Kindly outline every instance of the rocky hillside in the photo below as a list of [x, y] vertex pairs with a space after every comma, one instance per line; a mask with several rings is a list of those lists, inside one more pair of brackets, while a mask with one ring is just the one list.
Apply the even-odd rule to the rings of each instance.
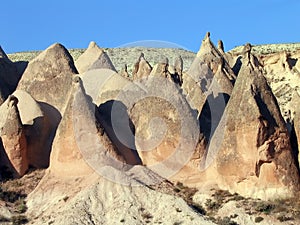
[[300, 97], [299, 93], [300, 75], [300, 44], [252, 46], [248, 44], [224, 53], [222, 40], [215, 46], [207, 32], [197, 54], [181, 49], [163, 49], [138, 47], [106, 49], [100, 48], [95, 42], [91, 42], [87, 49], [68, 49], [57, 43], [42, 51], [7, 54], [0, 47], [0, 170], [1, 174], [0, 203], [0, 222], [6, 224], [214, 224], [300, 224], [300, 205], [299, 201], [300, 185], [299, 163], [300, 157], [298, 148], [300, 141]]
[[[121, 71], [126, 63], [129, 71], [132, 71], [134, 65], [138, 58], [143, 51], [147, 60], [153, 65], [161, 61], [166, 57], [169, 59], [172, 64], [176, 57], [176, 56], [181, 55], [184, 61], [184, 69], [187, 70], [191, 64], [196, 54], [190, 51], [182, 49], [155, 48], [135, 47], [129, 47], [125, 48], [104, 48], [117, 70]], [[14, 62], [19, 61], [29, 61], [35, 58], [41, 51], [32, 51], [30, 52], [23, 52], [8, 54], [9, 58]], [[79, 57], [86, 49], [69, 49], [69, 51], [75, 62]]]

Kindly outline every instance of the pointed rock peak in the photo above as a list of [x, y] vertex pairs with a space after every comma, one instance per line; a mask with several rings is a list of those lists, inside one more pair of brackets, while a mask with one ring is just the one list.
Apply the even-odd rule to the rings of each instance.
[[57, 73], [59, 71], [74, 73], [78, 73], [75, 67], [73, 59], [69, 52], [62, 44], [58, 43], [54, 43], [54, 44], [50, 46], [36, 57], [36, 58], [31, 61], [28, 66], [24, 73], [25, 74], [27, 70], [31, 67], [30, 64], [38, 63], [42, 64], [46, 64], [43, 66], [48, 68], [42, 68], [46, 70], [49, 69], [49, 67], [55, 68], [59, 65], [59, 67], [58, 71], [56, 70]]
[[88, 49], [95, 48], [99, 48], [99, 46], [95, 43], [97, 42], [91, 41], [89, 44]]
[[146, 59], [145, 60], [144, 53], [142, 52], [139, 57], [137, 62], [135, 63], [132, 75], [133, 75], [133, 79], [137, 79], [148, 76], [151, 73], [152, 67]]
[[241, 51], [245, 54], [250, 54], [252, 49], [252, 45], [250, 43], [246, 43], [243, 48], [243, 51]]
[[99, 55], [102, 54], [102, 52], [104, 52], [102, 48], [99, 47], [96, 42], [92, 41], [91, 41], [88, 46], [88, 47], [84, 53], [86, 52], [92, 54], [90, 53], [99, 54]]
[[210, 32], [207, 32], [205, 36], [204, 41], [210, 41]]
[[139, 57], [138, 59], [138, 63], [139, 62], [143, 60], [145, 60], [146, 62], [144, 55], [144, 53], [142, 52]]
[[99, 47], [96, 43], [92, 41], [89, 45], [85, 52], [77, 59], [75, 63], [76, 67], [81, 74], [93, 69], [110, 69], [114, 71], [116, 71], [116, 70], [111, 60], [105, 51]]
[[8, 59], [7, 55], [6, 54], [0, 45], [0, 58], [4, 58]]
[[174, 66], [175, 72], [181, 75], [183, 71], [183, 60], [180, 54], [175, 60]]
[[166, 57], [162, 59], [160, 63], [162, 64], [169, 65], [169, 59]]
[[65, 105], [66, 97], [69, 93], [72, 76], [73, 75], [78, 73], [75, 67], [74, 62], [72, 57], [68, 51], [63, 45], [57, 43], [52, 45], [45, 50], [33, 60], [29, 63], [18, 85], [17, 89], [26, 91], [35, 99], [46, 103], [54, 107], [61, 112]]
[[252, 45], [250, 43], [246, 43], [244, 47], [243, 46], [242, 55], [242, 66], [241, 70], [244, 66], [244, 70], [247, 67], [250, 72], [256, 70], [261, 70], [261, 64], [256, 56], [252, 54]]
[[54, 43], [45, 50], [34, 59], [35, 60], [40, 60], [42, 58], [48, 57], [52, 55], [53, 55], [66, 58], [71, 61], [73, 61], [73, 59], [69, 52], [62, 44], [58, 43]]
[[218, 50], [223, 53], [225, 52], [224, 49], [224, 45], [222, 40], [219, 40], [218, 43]]
[[117, 72], [117, 71], [114, 66], [111, 60], [107, 54], [107, 53], [103, 51], [103, 52], [97, 60], [90, 66], [88, 70], [99, 69], [109, 69], [113, 71]]
[[204, 57], [204, 55], [214, 52], [213, 53], [215, 56], [220, 55], [221, 55], [220, 53], [211, 41], [210, 36], [210, 32], [207, 32], [204, 39], [203, 38], [202, 43], [200, 49], [197, 54], [197, 57]]

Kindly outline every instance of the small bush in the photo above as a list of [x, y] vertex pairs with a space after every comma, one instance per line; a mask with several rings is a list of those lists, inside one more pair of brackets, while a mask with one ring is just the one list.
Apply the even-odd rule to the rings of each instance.
[[255, 218], [255, 223], [259, 223], [264, 220], [264, 218], [260, 216], [259, 216]]
[[193, 203], [190, 204], [190, 206], [193, 210], [202, 215], [206, 215], [206, 210], [199, 204], [193, 202]]
[[206, 206], [208, 210], [215, 211], [217, 211], [222, 205], [218, 202], [210, 200], [212, 199], [207, 199], [205, 205]]
[[280, 216], [276, 218], [281, 222], [287, 221], [294, 220], [294, 218], [283, 215]]
[[271, 211], [274, 210], [275, 206], [272, 204], [265, 202], [258, 202], [260, 203], [256, 203], [255, 206], [255, 210], [259, 212], [261, 212], [265, 214], [270, 214]]
[[238, 222], [237, 224], [234, 220], [233, 222], [229, 217], [225, 217], [221, 219], [219, 219], [217, 220], [217, 224], [222, 225], [238, 225]]
[[24, 216], [23, 215], [19, 215], [17, 216], [13, 216], [11, 222], [12, 220], [12, 224], [15, 225], [20, 225], [28, 223], [28, 219]]

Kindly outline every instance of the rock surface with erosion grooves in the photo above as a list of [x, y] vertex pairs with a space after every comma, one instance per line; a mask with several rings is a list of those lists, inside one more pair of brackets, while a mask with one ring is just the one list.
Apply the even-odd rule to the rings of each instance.
[[106, 52], [100, 48], [99, 47], [95, 42], [90, 42], [89, 46], [88, 47], [84, 53], [75, 61], [75, 65], [79, 73], [83, 73], [89, 70], [96, 69], [101, 69], [101, 68], [105, 69], [109, 69], [115, 71], [117, 71], [116, 70]]
[[118, 96], [122, 94], [124, 91], [130, 95], [134, 94], [134, 90], [129, 89], [132, 86], [130, 81], [113, 71], [108, 69], [97, 69], [95, 70], [91, 70], [81, 75], [85, 91], [92, 99], [97, 106], [98, 115], [97, 116], [98, 120], [102, 125], [105, 131], [118, 150], [119, 153], [124, 156], [127, 163], [131, 165], [141, 164], [141, 161], [135, 149], [134, 136], [133, 132], [134, 128], [128, 114], [126, 105], [122, 101], [118, 101]]
[[151, 224], [159, 223], [168, 224], [184, 223], [194, 225], [202, 224], [207, 225], [212, 225], [213, 223], [207, 220], [196, 212], [182, 199], [175, 196], [173, 186], [145, 167], [141, 166], [135, 166], [126, 172], [121, 172], [112, 167], [106, 167], [109, 172], [115, 174], [115, 182], [100, 177], [96, 174], [80, 178], [76, 177], [71, 177], [66, 180], [56, 180], [48, 174], [43, 179], [35, 190], [29, 196], [27, 201], [28, 209], [27, 215], [31, 218], [31, 224], [42, 224], [46, 222], [60, 225], [83, 224]]
[[150, 65], [148, 61], [147, 62], [144, 56], [144, 52], [143, 54], [142, 52], [137, 62], [135, 63], [134, 68], [132, 74], [133, 79], [136, 80], [149, 76], [152, 70], [152, 66]]
[[12, 94], [18, 98], [18, 107], [22, 123], [26, 132], [27, 148], [27, 153], [28, 161], [29, 165], [35, 168], [47, 168], [49, 165], [49, 161], [50, 153], [52, 145], [52, 130], [56, 130], [51, 126], [52, 122], [48, 115], [45, 116], [40, 104], [28, 93], [22, 90], [17, 90]]
[[75, 176], [86, 176], [92, 174], [95, 168], [100, 168], [106, 165], [113, 165], [117, 167], [124, 168], [125, 162], [123, 156], [118, 153], [116, 149], [107, 136], [101, 124], [96, 119], [96, 107], [86, 95], [79, 77], [74, 77], [72, 91], [67, 104], [66, 110], [58, 127], [53, 144], [50, 161], [50, 170], [51, 174], [64, 177]]
[[71, 88], [72, 79], [73, 75], [77, 73], [73, 60], [71, 56], [65, 47], [60, 44], [53, 44], [41, 53], [34, 59], [29, 63], [18, 85], [17, 89], [26, 91], [35, 99], [40, 102], [44, 103], [53, 107], [61, 113], [63, 112], [66, 102], [66, 96], [68, 96]]
[[[56, 224], [115, 224], [120, 223], [131, 224], [160, 223], [167, 221], [173, 223], [185, 221], [190, 224], [213, 224], [197, 214], [183, 199], [174, 196], [174, 186], [161, 177], [144, 166], [122, 166], [116, 163], [117, 156], [113, 156], [113, 147], [108, 145], [108, 139], [104, 140], [104, 136], [97, 134], [95, 122], [93, 115], [92, 105], [83, 92], [80, 81], [76, 78], [71, 96], [61, 123], [58, 129], [51, 156], [50, 168], [37, 187], [27, 198], [28, 209], [27, 214], [31, 219], [31, 224], [41, 224], [45, 221]], [[104, 148], [98, 148], [95, 138], [102, 141]], [[95, 170], [87, 169], [87, 163]], [[73, 143], [78, 143], [75, 147]], [[71, 121], [75, 119], [75, 123]], [[84, 155], [84, 159], [80, 155]]]
[[[10, 172], [13, 177], [19, 177], [24, 175], [28, 168], [27, 153], [27, 143], [25, 135], [25, 131], [21, 121], [19, 111], [17, 106], [18, 100], [15, 96], [9, 96], [9, 98], [1, 105], [0, 110], [1, 117], [0, 124], [0, 136], [2, 141], [4, 152], [1, 152], [1, 167], [6, 167], [6, 170]], [[2, 170], [1, 173], [5, 173]]]
[[193, 109], [197, 110], [200, 115], [203, 106], [209, 95], [217, 96], [221, 94], [228, 96], [231, 94], [236, 77], [230, 67], [223, 55], [213, 44], [210, 39], [210, 35], [208, 32], [202, 42], [200, 49], [191, 66], [187, 72], [183, 74], [183, 83], [182, 87], [188, 101]]
[[245, 196], [264, 198], [275, 198], [293, 196], [294, 192], [299, 190], [299, 174], [294, 160], [290, 143], [289, 135], [279, 109], [277, 102], [259, 68], [252, 63], [256, 58], [252, 55], [249, 48], [243, 56], [242, 65], [235, 86], [221, 121], [210, 143], [204, 166], [204, 180], [210, 180], [217, 183], [219, 187], [233, 192], [237, 192]]
[[154, 76], [151, 76], [146, 79], [141, 80], [137, 83], [132, 83], [132, 91], [137, 84], [141, 88], [133, 92], [124, 92], [118, 96], [117, 100], [122, 102], [127, 106], [130, 118], [135, 128], [135, 142], [136, 148], [143, 163], [145, 165], [165, 178], [169, 178], [174, 175], [192, 159], [195, 153], [194, 151], [199, 141], [199, 127], [196, 118], [188, 104], [175, 83], [166, 78]]

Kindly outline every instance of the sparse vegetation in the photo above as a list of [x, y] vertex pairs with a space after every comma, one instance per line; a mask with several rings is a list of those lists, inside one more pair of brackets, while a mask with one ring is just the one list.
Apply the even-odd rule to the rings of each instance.
[[264, 218], [260, 216], [256, 217], [255, 218], [255, 223], [259, 223], [264, 220]]
[[13, 216], [11, 220], [12, 224], [15, 225], [19, 225], [28, 223], [28, 218], [27, 220], [26, 216], [22, 215], [16, 215], [18, 216]]

